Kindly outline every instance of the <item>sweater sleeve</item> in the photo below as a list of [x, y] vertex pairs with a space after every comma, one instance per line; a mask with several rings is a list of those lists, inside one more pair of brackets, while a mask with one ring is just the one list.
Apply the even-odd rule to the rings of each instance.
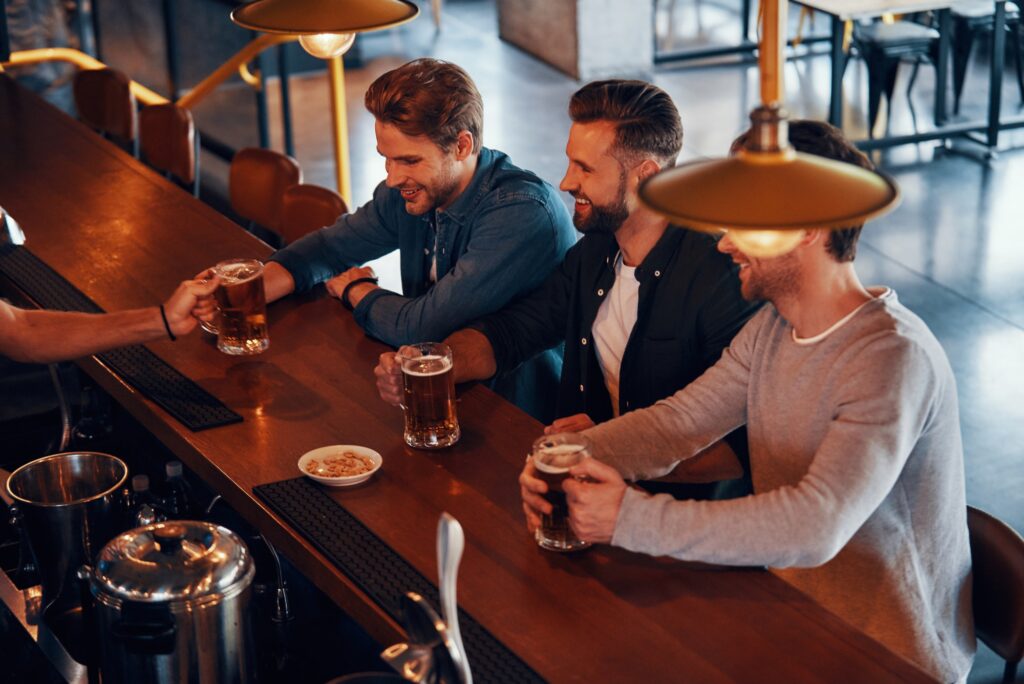
[[833, 558], [889, 495], [928, 420], [939, 380], [929, 356], [922, 348], [892, 334], [869, 345], [849, 364], [832, 407], [832, 418], [807, 472], [797, 483], [739, 499], [707, 502], [677, 501], [665, 495], [651, 496], [629, 489], [619, 513], [612, 543], [637, 552], [729, 565], [765, 565], [773, 567], [815, 567]]
[[681, 459], [691, 457], [746, 422], [746, 404], [752, 357], [757, 335], [770, 313], [766, 307], [747, 323], [723, 352], [721, 358], [701, 376], [679, 391], [647, 408], [636, 410], [596, 426], [585, 433], [592, 440], [594, 456], [616, 468], [625, 478], [634, 480], [658, 477], [671, 471]]

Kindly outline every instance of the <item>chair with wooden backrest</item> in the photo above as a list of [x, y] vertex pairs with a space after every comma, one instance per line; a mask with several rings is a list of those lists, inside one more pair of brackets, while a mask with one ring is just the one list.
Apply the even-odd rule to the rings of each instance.
[[973, 565], [973, 611], [977, 636], [997, 654], [1006, 660], [1003, 682], [1011, 683], [1015, 679], [1017, 667], [1024, 655], [1024, 538], [996, 517], [968, 505], [967, 514]]
[[105, 68], [104, 69], [78, 71], [75, 75], [73, 83], [73, 94], [79, 118], [85, 123], [107, 137], [111, 138], [130, 149], [134, 156], [138, 157], [138, 118], [136, 101], [130, 87], [131, 82], [125, 74], [115, 69]]
[[186, 109], [172, 103], [167, 103], [144, 107], [139, 114], [139, 126], [142, 156], [146, 163], [190, 188], [194, 196], [199, 197], [199, 157], [198, 153], [199, 139], [191, 113]]
[[302, 178], [301, 169], [297, 161], [291, 157], [274, 151], [260, 148], [245, 148], [237, 152], [231, 163], [229, 177], [229, 190], [231, 207], [238, 214], [250, 222], [250, 228], [256, 224], [280, 234], [283, 198], [286, 189], [291, 186], [300, 183]]
[[298, 184], [290, 187], [284, 192], [280, 234], [285, 244], [289, 244], [309, 233], [332, 224], [343, 214], [347, 212], [347, 207], [342, 197], [337, 193], [327, 188], [310, 184]]

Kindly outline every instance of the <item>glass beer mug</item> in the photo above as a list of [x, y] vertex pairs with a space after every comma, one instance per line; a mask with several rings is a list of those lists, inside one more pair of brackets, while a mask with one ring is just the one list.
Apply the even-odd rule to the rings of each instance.
[[220, 279], [220, 284], [214, 293], [218, 313], [213, 322], [202, 322], [203, 329], [218, 336], [217, 347], [221, 352], [232, 355], [246, 355], [259, 354], [270, 346], [266, 318], [266, 305], [263, 278], [263, 263], [254, 259], [233, 259], [218, 263], [213, 270]]
[[444, 448], [455, 444], [461, 435], [456, 413], [452, 351], [447, 345], [440, 343], [420, 343], [401, 347], [397, 354], [403, 376], [403, 395], [402, 406], [405, 418], [404, 439], [410, 447], [427, 449]]
[[541, 514], [541, 524], [535, 532], [537, 544], [547, 550], [566, 552], [581, 550], [589, 547], [590, 543], [578, 539], [568, 523], [568, 504], [561, 484], [569, 477], [569, 470], [591, 454], [590, 443], [586, 437], [577, 433], [562, 433], [540, 437], [533, 443], [531, 455], [536, 477], [547, 484], [548, 490], [544, 497], [552, 507], [551, 514]]

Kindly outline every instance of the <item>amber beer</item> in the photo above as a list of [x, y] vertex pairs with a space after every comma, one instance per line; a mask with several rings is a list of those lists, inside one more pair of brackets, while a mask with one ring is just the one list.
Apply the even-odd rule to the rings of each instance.
[[545, 498], [552, 507], [551, 514], [541, 514], [541, 525], [537, 530], [535, 535], [538, 545], [545, 549], [562, 552], [576, 551], [589, 547], [589, 543], [579, 540], [569, 526], [567, 501], [562, 484], [569, 475], [569, 470], [583, 459], [589, 456], [589, 449], [585, 438], [579, 435], [568, 434], [541, 437], [533, 444], [532, 457], [536, 477], [546, 483], [548, 488]]
[[263, 278], [263, 265], [259, 260], [245, 259], [237, 259], [219, 263], [214, 269], [221, 282], [214, 294], [218, 309], [215, 326], [218, 337], [218, 350], [231, 355], [248, 355], [261, 353], [269, 347], [269, 339], [266, 318], [266, 308]]
[[453, 367], [451, 350], [446, 345], [437, 343], [424, 343], [404, 347], [399, 351], [403, 380], [403, 406], [405, 417], [404, 439], [411, 447], [431, 449], [451, 446], [459, 440], [461, 434], [456, 414]]

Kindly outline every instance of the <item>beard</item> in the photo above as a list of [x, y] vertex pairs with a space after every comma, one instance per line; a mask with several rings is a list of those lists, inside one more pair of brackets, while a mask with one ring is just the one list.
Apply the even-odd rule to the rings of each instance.
[[625, 173], [623, 172], [620, 177], [616, 200], [604, 206], [591, 202], [589, 216], [581, 215], [579, 211], [574, 211], [573, 222], [578, 231], [584, 234], [592, 233], [601, 234], [614, 234], [629, 216], [629, 212], [625, 199]]
[[758, 268], [752, 263], [747, 272], [747, 278], [741, 285], [741, 295], [748, 301], [770, 301], [774, 302], [784, 298], [796, 296], [799, 292], [799, 265], [795, 256], [790, 254], [761, 262], [772, 264], [767, 268]]

